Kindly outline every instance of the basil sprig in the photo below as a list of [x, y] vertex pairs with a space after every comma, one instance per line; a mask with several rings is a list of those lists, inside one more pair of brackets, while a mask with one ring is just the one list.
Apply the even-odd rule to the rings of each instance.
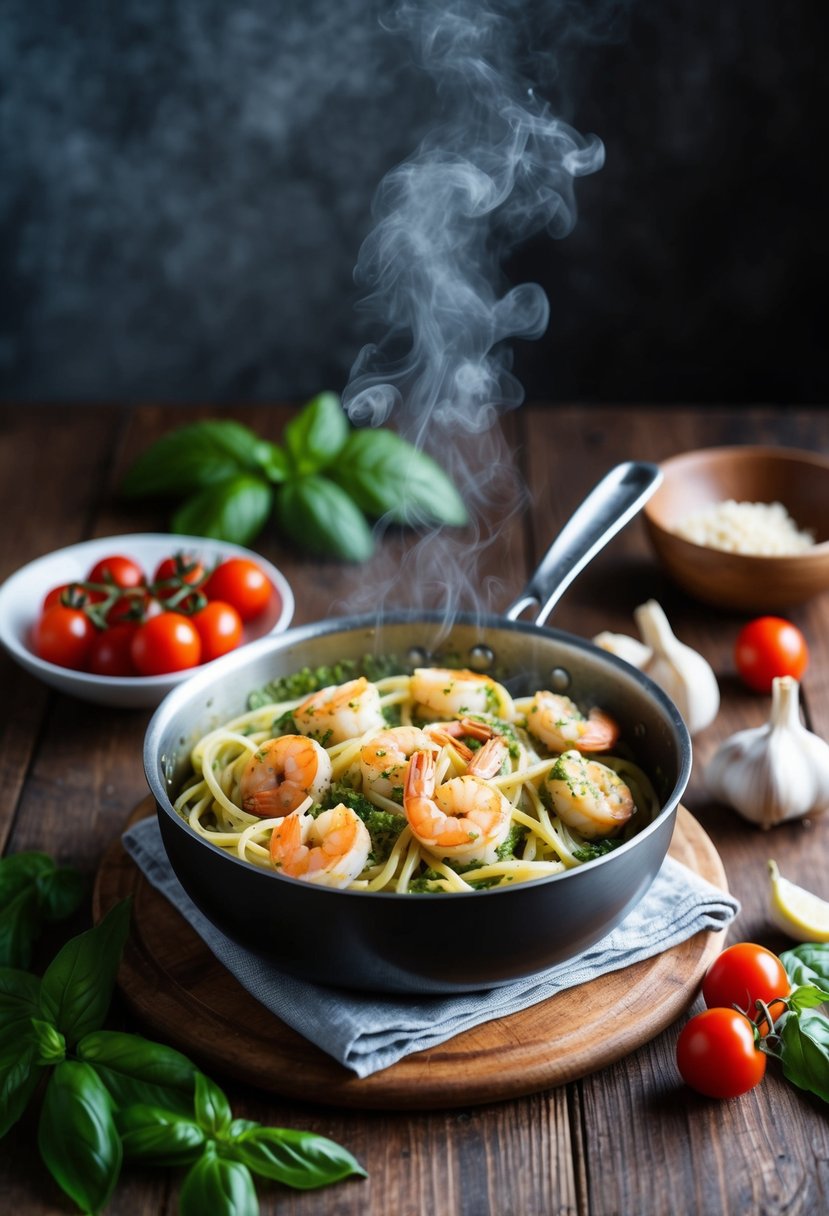
[[174, 533], [202, 535], [246, 546], [273, 516], [281, 532], [306, 553], [363, 562], [374, 550], [373, 522], [382, 518], [390, 523], [410, 526], [445, 524], [459, 527], [467, 522], [467, 511], [456, 488], [435, 460], [385, 428], [352, 429], [336, 394], [323, 393], [309, 401], [285, 427], [282, 446], [264, 440], [249, 428], [232, 420], [206, 420], [185, 425], [165, 435], [137, 458], [120, 486], [126, 498], [168, 497], [179, 502], [170, 522]]
[[794, 987], [786, 1011], [775, 1023], [775, 1032], [780, 1036], [779, 1055], [784, 1076], [793, 1084], [829, 1102], [829, 1020], [817, 1007], [829, 1001], [829, 943], [805, 943], [779, 956]]
[[[254, 1216], [259, 1211], [254, 1175], [305, 1190], [366, 1174], [351, 1153], [327, 1138], [289, 1129], [264, 1127], [250, 1120], [234, 1119], [225, 1093], [180, 1052], [137, 1035], [103, 1029], [129, 924], [129, 900], [114, 907], [95, 927], [67, 941], [40, 978], [23, 969], [0, 965], [0, 1138], [17, 1122], [42, 1084], [43, 1093], [38, 1126], [38, 1144], [42, 1160], [59, 1186], [83, 1213], [102, 1212], [115, 1191], [124, 1161], [186, 1169], [178, 1200], [181, 1216]], [[13, 904], [17, 897], [7, 876], [6, 892]]]

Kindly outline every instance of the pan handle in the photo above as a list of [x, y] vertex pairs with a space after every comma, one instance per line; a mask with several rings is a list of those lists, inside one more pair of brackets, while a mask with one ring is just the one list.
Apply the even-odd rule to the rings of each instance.
[[540, 605], [535, 624], [542, 625], [570, 583], [615, 534], [623, 528], [655, 491], [662, 479], [662, 472], [656, 464], [645, 462], [626, 462], [616, 466], [598, 483], [564, 526], [547, 551], [521, 595], [509, 606], [504, 615], [514, 621], [531, 605]]

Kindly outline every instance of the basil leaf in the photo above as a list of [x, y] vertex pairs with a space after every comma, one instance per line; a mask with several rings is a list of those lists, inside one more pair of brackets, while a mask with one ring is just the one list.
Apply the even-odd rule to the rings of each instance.
[[244, 1164], [218, 1157], [213, 1146], [208, 1145], [202, 1157], [192, 1166], [185, 1179], [179, 1197], [179, 1216], [244, 1216], [258, 1216], [259, 1206], [251, 1173]]
[[227, 1131], [226, 1139], [233, 1141], [247, 1131], [255, 1129], [261, 1126], [259, 1122], [238, 1118], [233, 1119]]
[[146, 1164], [169, 1166], [184, 1165], [198, 1158], [205, 1143], [205, 1135], [199, 1126], [191, 1120], [180, 1118], [172, 1112], [149, 1105], [136, 1105], [117, 1111], [116, 1122], [121, 1137], [125, 1158], [132, 1160], [139, 1160]]
[[33, 1045], [18, 1037], [16, 1043], [14, 1053], [5, 1065], [0, 1066], [0, 1138], [2, 1138], [17, 1121], [25, 1110], [42, 1076], [42, 1072], [35, 1064], [35, 1049]]
[[286, 452], [277, 445], [266, 441], [262, 441], [257, 457], [257, 462], [270, 482], [278, 483], [286, 480], [290, 474], [290, 463]]
[[37, 891], [33, 883], [19, 891], [13, 898], [8, 900], [0, 913], [0, 965], [24, 969], [30, 965], [33, 945], [39, 931], [41, 920], [38, 910]]
[[42, 1075], [36, 1063], [35, 1031], [31, 1021], [39, 1014], [40, 979], [24, 971], [3, 967], [0, 970], [0, 1137], [4, 1136], [24, 1111]]
[[86, 880], [78, 871], [68, 868], [56, 868], [51, 872], [40, 875], [36, 881], [39, 903], [44, 919], [50, 922], [65, 920], [79, 908], [85, 896], [87, 888]]
[[213, 419], [200, 421], [180, 427], [159, 439], [137, 458], [122, 481], [121, 492], [125, 497], [134, 498], [169, 495], [180, 496], [217, 484], [244, 470], [254, 470], [262, 457], [262, 442], [252, 430], [234, 421]]
[[195, 1116], [198, 1123], [210, 1137], [223, 1137], [231, 1126], [232, 1113], [226, 1097], [219, 1087], [203, 1074], [197, 1072], [195, 1078]]
[[441, 468], [431, 457], [412, 446], [395, 433], [386, 429], [363, 428], [352, 432], [330, 475], [370, 517], [386, 516], [394, 522], [403, 524], [438, 523], [460, 526], [468, 521], [467, 510], [455, 487]]
[[351, 561], [362, 561], [371, 556], [374, 548], [373, 534], [363, 514], [342, 489], [326, 478], [319, 476], [308, 476], [285, 484], [277, 489], [276, 504], [277, 518], [281, 528], [304, 553], [322, 556], [333, 556]]
[[84, 885], [82, 877], [72, 869], [58, 869], [52, 859], [45, 854], [29, 852], [14, 855], [0, 862], [0, 965], [26, 969], [30, 964], [33, 944], [41, 931], [43, 920], [62, 920], [76, 910], [83, 895]]
[[53, 1064], [66, 1058], [66, 1045], [64, 1037], [56, 1028], [49, 1023], [36, 1018], [31, 1018], [31, 1024], [36, 1055], [36, 1064], [41, 1065]]
[[40, 929], [41, 920], [39, 912], [37, 882], [40, 877], [54, 871], [54, 862], [45, 854], [37, 852], [22, 852], [0, 860], [0, 966], [25, 969], [31, 962], [32, 947]]
[[315, 473], [328, 466], [338, 455], [346, 442], [350, 428], [338, 396], [332, 393], [322, 393], [308, 402], [299, 414], [285, 427], [284, 436], [286, 447], [296, 473], [300, 476]]
[[37, 1016], [40, 1010], [40, 992], [41, 982], [39, 978], [28, 972], [3, 966], [0, 970], [0, 1030], [11, 1024], [23, 1020], [28, 1021], [32, 1016]]
[[786, 970], [792, 985], [804, 985], [813, 984], [825, 989], [829, 989], [829, 942], [825, 943], [807, 943], [796, 947], [780, 955], [780, 959]]
[[805, 1010], [815, 1008], [829, 1000], [829, 991], [811, 984], [803, 984], [795, 987], [788, 998], [790, 1009], [797, 1014]]
[[270, 486], [262, 477], [249, 474], [238, 474], [196, 494], [185, 501], [172, 518], [172, 530], [177, 533], [204, 536], [239, 544], [246, 545], [254, 538], [265, 524], [273, 504], [273, 492]]
[[815, 1094], [825, 1102], [829, 1102], [829, 1019], [817, 1012], [803, 1012], [798, 1015], [786, 1014], [779, 1023], [781, 1040], [781, 1061], [784, 1074], [789, 1081], [801, 1088]]
[[29, 851], [10, 855], [0, 861], [0, 909], [9, 902], [22, 890], [30, 885], [38, 876], [54, 871], [55, 863], [47, 854]]
[[40, 980], [35, 976], [23, 971], [2, 967], [0, 971], [0, 1069], [7, 1067], [15, 1061], [22, 1047], [28, 1043], [33, 1043], [32, 1019], [40, 1015]]
[[97, 926], [69, 940], [53, 960], [43, 976], [40, 995], [42, 1016], [53, 1023], [64, 1035], [71, 1049], [81, 1037], [101, 1027], [108, 1009], [122, 952], [129, 929], [130, 901], [126, 900], [113, 907]]
[[279, 1128], [259, 1127], [242, 1133], [233, 1143], [233, 1152], [237, 1158], [259, 1174], [297, 1189], [311, 1189], [328, 1185], [350, 1176], [366, 1176], [366, 1172], [350, 1153], [332, 1140], [311, 1133]]
[[77, 1044], [76, 1050], [79, 1058], [93, 1067], [119, 1107], [143, 1104], [159, 1107], [192, 1118], [196, 1069], [186, 1057], [174, 1049], [146, 1039], [139, 1035], [116, 1031], [98, 1030], [84, 1036]]
[[122, 1145], [114, 1122], [111, 1098], [94, 1071], [81, 1061], [63, 1061], [54, 1069], [46, 1089], [38, 1130], [38, 1144], [43, 1161], [63, 1191], [85, 1212], [98, 1212], [105, 1207], [116, 1186], [122, 1162]]

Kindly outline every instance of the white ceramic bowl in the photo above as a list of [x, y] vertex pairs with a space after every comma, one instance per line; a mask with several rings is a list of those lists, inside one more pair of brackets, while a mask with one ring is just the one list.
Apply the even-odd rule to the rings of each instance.
[[54, 688], [84, 700], [127, 708], [155, 707], [171, 689], [205, 666], [151, 677], [121, 677], [100, 676], [64, 668], [42, 660], [31, 650], [29, 636], [44, 598], [53, 587], [84, 578], [96, 561], [118, 553], [133, 559], [150, 575], [165, 556], [184, 551], [198, 557], [208, 568], [229, 557], [238, 556], [254, 559], [268, 576], [274, 588], [269, 605], [261, 615], [245, 625], [243, 644], [286, 629], [294, 613], [294, 596], [283, 574], [258, 554], [237, 545], [205, 538], [168, 534], [133, 534], [90, 540], [41, 556], [14, 573], [0, 587], [0, 642], [16, 662], [33, 675]]

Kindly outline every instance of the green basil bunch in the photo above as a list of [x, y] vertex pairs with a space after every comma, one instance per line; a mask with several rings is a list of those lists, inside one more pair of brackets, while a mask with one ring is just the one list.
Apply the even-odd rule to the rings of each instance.
[[169, 497], [183, 500], [171, 518], [173, 532], [207, 536], [244, 545], [249, 544], [273, 514], [282, 533], [309, 554], [362, 562], [373, 554], [374, 542], [371, 522], [382, 517], [399, 525], [432, 524], [464, 525], [469, 517], [459, 494], [437, 462], [385, 428], [352, 429], [335, 393], [323, 393], [312, 399], [285, 428], [282, 446], [266, 441], [241, 424], [228, 420], [205, 420], [183, 426], [162, 437], [134, 462], [120, 486], [127, 498]]
[[40, 978], [24, 970], [0, 966], [0, 1138], [18, 1121], [41, 1082], [45, 1080], [38, 1130], [40, 1156], [58, 1184], [82, 1212], [97, 1213], [105, 1208], [116, 1188], [123, 1160], [186, 1168], [179, 1199], [181, 1216], [254, 1216], [259, 1211], [253, 1174], [304, 1190], [366, 1173], [348, 1151], [324, 1137], [233, 1118], [225, 1094], [180, 1052], [137, 1035], [103, 1029], [129, 924], [129, 900], [114, 907], [96, 927], [69, 940]]

